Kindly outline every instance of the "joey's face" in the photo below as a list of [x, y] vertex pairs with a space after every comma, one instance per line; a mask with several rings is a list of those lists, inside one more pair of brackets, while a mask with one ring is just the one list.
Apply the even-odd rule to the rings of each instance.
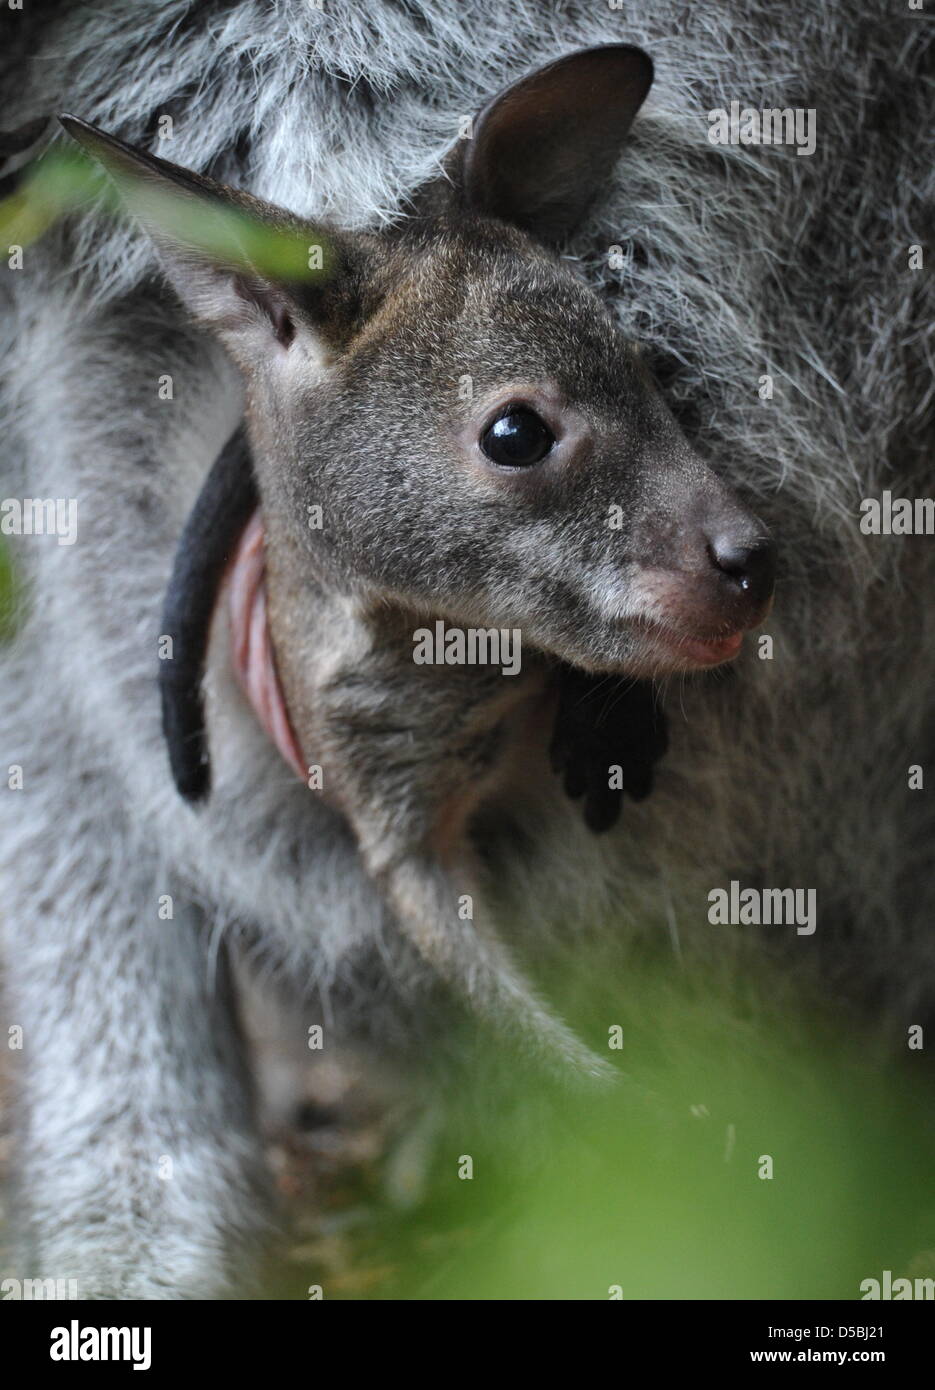
[[493, 227], [466, 240], [446, 236], [416, 258], [410, 275], [324, 382], [317, 383], [298, 412], [295, 511], [321, 501], [331, 515], [319, 538], [348, 573], [362, 574], [380, 594], [462, 625], [520, 627], [525, 643], [591, 669], [647, 675], [712, 667], [737, 655], [744, 631], [762, 620], [771, 602], [774, 552], [763, 526], [690, 448], [662, 401], [635, 347], [622, 338], [599, 299], [568, 270], [517, 233]]

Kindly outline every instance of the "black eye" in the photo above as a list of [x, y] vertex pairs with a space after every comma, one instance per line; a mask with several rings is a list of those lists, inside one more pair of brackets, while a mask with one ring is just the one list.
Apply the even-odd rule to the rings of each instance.
[[491, 424], [481, 437], [480, 444], [488, 458], [500, 465], [515, 467], [527, 467], [538, 463], [544, 459], [556, 441], [548, 427], [536, 413], [527, 408], [518, 407], [510, 410]]

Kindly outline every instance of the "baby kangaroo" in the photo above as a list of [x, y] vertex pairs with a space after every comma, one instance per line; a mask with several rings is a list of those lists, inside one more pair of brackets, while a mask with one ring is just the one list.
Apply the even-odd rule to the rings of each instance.
[[[162, 664], [164, 723], [178, 787], [193, 802], [209, 794], [199, 681], [209, 623], [222, 587], [232, 622], [234, 659], [250, 701], [284, 757], [353, 827], [363, 864], [419, 953], [496, 1027], [509, 1032], [558, 1072], [599, 1074], [603, 1066], [534, 993], [496, 931], [471, 830], [484, 806], [524, 777], [523, 752], [531, 739], [547, 744], [556, 714], [556, 671], [574, 668], [564, 707], [572, 723], [588, 677], [646, 679], [717, 666], [738, 654], [745, 630], [762, 620], [772, 594], [774, 554], [762, 525], [690, 448], [650, 380], [638, 352], [558, 251], [603, 185], [652, 82], [652, 63], [641, 50], [617, 45], [576, 52], [518, 82], [493, 99], [397, 224], [373, 234], [315, 225], [132, 148], [68, 116], [65, 128], [102, 162], [156, 242], [172, 284], [198, 320], [215, 332], [243, 373], [247, 423], [218, 460], [185, 531], [165, 613], [173, 657]], [[307, 279], [258, 269], [247, 242], [226, 252], [203, 230], [233, 212], [320, 253], [324, 273]], [[628, 754], [629, 790], [643, 795], [661, 739], [657, 726], [631, 703], [638, 738]], [[463, 656], [508, 633], [522, 657], [508, 664]], [[574, 759], [579, 749], [559, 728], [559, 754]], [[583, 791], [585, 773], [571, 763], [568, 789]], [[192, 216], [163, 216], [166, 199]]]

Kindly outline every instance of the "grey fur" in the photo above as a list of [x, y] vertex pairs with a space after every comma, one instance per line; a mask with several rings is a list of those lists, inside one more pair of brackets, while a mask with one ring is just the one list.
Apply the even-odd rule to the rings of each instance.
[[[516, 949], [604, 913], [627, 931], [655, 936], [676, 922], [684, 953], [712, 950], [705, 893], [731, 876], [817, 887], [823, 915], [813, 944], [836, 994], [872, 998], [894, 1038], [930, 1006], [934, 949], [926, 915], [933, 817], [906, 789], [906, 766], [932, 761], [931, 562], [921, 544], [860, 536], [857, 504], [887, 487], [908, 497], [926, 493], [931, 439], [930, 273], [906, 270], [908, 246], [920, 242], [931, 175], [925, 21], [868, 3], [782, 6], [738, 5], [557, 6], [550, 14], [513, 4], [327, 6], [323, 13], [301, 3], [141, 7], [111, 0], [72, 11], [24, 45], [39, 58], [0, 111], [4, 130], [64, 108], [142, 142], [156, 113], [176, 114], [172, 160], [225, 178], [304, 216], [378, 229], [436, 168], [463, 119], [513, 76], [577, 46], [618, 40], [643, 45], [656, 61], [656, 83], [609, 193], [573, 246], [593, 284], [606, 290], [625, 334], [644, 343], [691, 442], [778, 536], [783, 564], [771, 663], [745, 652], [734, 681], [692, 680], [680, 692], [669, 760], [656, 795], [602, 841], [589, 836], [535, 761], [511, 810], [538, 850], [514, 865], [498, 917]], [[204, 816], [182, 810], [168, 776], [154, 691], [153, 641], [175, 541], [208, 467], [242, 411], [232, 366], [157, 287], [146, 240], [88, 218], [29, 250], [25, 272], [5, 275], [4, 496], [78, 496], [83, 530], [75, 547], [18, 546], [34, 587], [35, 612], [5, 666], [0, 723], [5, 763], [24, 766], [25, 790], [0, 797], [10, 1019], [25, 1027], [20, 1168], [32, 1240], [27, 1275], [79, 1276], [84, 1292], [148, 1297], [225, 1292], [242, 1247], [263, 1227], [258, 1155], [227, 1022], [209, 1037], [211, 982], [198, 941], [239, 933], [282, 971], [308, 983], [308, 1022], [347, 999], [376, 1035], [397, 1030], [393, 1004], [384, 1015], [363, 991], [376, 959], [401, 1000], [434, 988], [360, 865], [350, 831], [286, 773], [243, 705], [216, 632], [208, 719], [213, 747], [223, 749], [216, 795]], [[820, 123], [816, 155], [707, 145], [705, 112], [736, 99], [754, 106], [815, 106]], [[156, 400], [156, 378], [168, 370], [178, 385], [172, 405]], [[176, 896], [176, 921], [157, 920], [159, 894]], [[152, 1177], [162, 1154], [175, 1158], [171, 1182]], [[772, 403], [756, 396], [762, 373], [778, 383]], [[622, 272], [606, 267], [611, 244], [626, 247]]]

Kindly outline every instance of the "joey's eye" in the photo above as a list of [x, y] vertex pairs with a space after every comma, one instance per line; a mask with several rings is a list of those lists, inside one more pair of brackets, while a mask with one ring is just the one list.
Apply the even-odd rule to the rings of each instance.
[[556, 441], [548, 427], [534, 411], [524, 407], [517, 407], [510, 410], [491, 424], [480, 438], [480, 446], [489, 459], [500, 465], [515, 467], [527, 467], [538, 463], [544, 459]]

